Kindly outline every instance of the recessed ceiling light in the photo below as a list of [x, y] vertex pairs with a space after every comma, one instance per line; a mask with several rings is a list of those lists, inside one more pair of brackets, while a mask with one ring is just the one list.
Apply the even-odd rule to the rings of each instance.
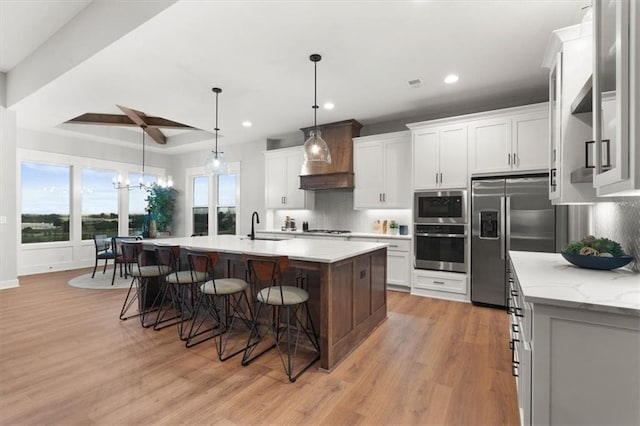
[[330, 102], [325, 102], [323, 106], [325, 108], [323, 109], [332, 110], [334, 108], [334, 104]]
[[246, 120], [242, 122], [242, 126], [247, 128], [252, 126], [252, 123], [250, 121], [246, 121]]
[[458, 75], [452, 74], [450, 74], [446, 76], [444, 80], [445, 83], [450, 84], [456, 83], [459, 79]]

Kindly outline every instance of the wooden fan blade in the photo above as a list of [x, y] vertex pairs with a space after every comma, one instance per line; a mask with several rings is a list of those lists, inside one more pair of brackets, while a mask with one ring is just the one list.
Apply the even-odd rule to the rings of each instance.
[[117, 105], [131, 120], [139, 126], [143, 127], [145, 132], [153, 139], [158, 143], [163, 145], [166, 144], [166, 138], [164, 134], [157, 128], [153, 127], [149, 127], [145, 120], [146, 116], [142, 113], [129, 108]]

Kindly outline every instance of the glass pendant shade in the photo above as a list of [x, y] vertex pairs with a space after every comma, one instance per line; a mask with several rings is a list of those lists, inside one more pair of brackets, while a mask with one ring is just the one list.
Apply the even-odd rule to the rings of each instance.
[[310, 137], [304, 142], [304, 161], [313, 163], [320, 162], [331, 164], [331, 156], [329, 148], [326, 142], [322, 139], [320, 130], [312, 130], [310, 133]]
[[211, 151], [207, 157], [204, 165], [205, 173], [210, 174], [216, 175], [229, 174], [229, 167], [228, 163], [224, 157], [223, 152]]

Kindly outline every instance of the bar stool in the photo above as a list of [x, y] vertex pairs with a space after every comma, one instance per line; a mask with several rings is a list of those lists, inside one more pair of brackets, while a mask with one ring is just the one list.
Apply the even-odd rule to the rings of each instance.
[[[181, 340], [187, 340], [188, 322], [193, 318], [194, 300], [197, 289], [197, 284], [204, 281], [204, 275], [192, 274], [190, 270], [180, 270], [180, 245], [160, 245], [155, 248], [156, 265], [162, 269], [158, 272], [166, 272], [160, 276], [161, 295], [158, 314], [154, 326], [154, 330], [159, 330], [168, 326], [177, 325], [178, 333]], [[172, 312], [173, 316], [166, 318]]]
[[[146, 328], [153, 324], [147, 322], [148, 315], [157, 309], [155, 305], [159, 294], [152, 298], [154, 299], [149, 304], [148, 291], [148, 284], [150, 279], [160, 277], [169, 272], [165, 267], [156, 265], [142, 265], [144, 253], [143, 245], [141, 241], [122, 241], [121, 244], [123, 265], [124, 264], [128, 275], [132, 277], [132, 280], [120, 313], [120, 320], [126, 320], [136, 316], [140, 317], [141, 325]], [[125, 316], [128, 311], [136, 301], [138, 305], [138, 313], [127, 316]]]
[[[218, 260], [218, 253], [192, 250], [186, 250], [191, 270], [195, 274], [206, 274], [207, 280], [199, 286], [199, 295], [194, 318], [186, 345], [189, 348], [213, 338], [216, 342], [216, 348], [219, 360], [224, 361], [246, 350], [245, 338], [237, 338], [233, 333], [234, 327], [238, 318], [245, 326], [248, 333], [252, 329], [253, 323], [253, 315], [247, 295], [248, 281], [236, 278], [215, 278], [215, 270]], [[206, 334], [206, 337], [199, 339], [195, 338]]]
[[[274, 347], [276, 348], [290, 382], [294, 382], [307, 369], [320, 358], [320, 348], [318, 339], [308, 307], [308, 292], [300, 287], [281, 285], [283, 273], [287, 270], [289, 259], [285, 256], [258, 256], [243, 254], [243, 259], [250, 273], [252, 284], [255, 290], [263, 286], [256, 294], [258, 305], [254, 320], [254, 324], [241, 365], [245, 366]], [[306, 337], [311, 346], [302, 349], [310, 352], [311, 358], [296, 372], [294, 363], [300, 344], [301, 334]], [[252, 357], [252, 353], [266, 334], [265, 329], [273, 336], [273, 344]], [[264, 307], [271, 308], [270, 318], [261, 323], [260, 314]], [[280, 346], [286, 344], [286, 361]], [[295, 340], [292, 335], [292, 328], [295, 332]]]

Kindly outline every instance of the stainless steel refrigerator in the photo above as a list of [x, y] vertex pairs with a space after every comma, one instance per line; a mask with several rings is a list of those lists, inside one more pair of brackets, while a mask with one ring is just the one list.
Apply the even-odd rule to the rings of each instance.
[[506, 307], [508, 250], [544, 252], [557, 252], [566, 244], [566, 209], [562, 206], [553, 206], [548, 198], [548, 174], [522, 177], [486, 178], [472, 179], [472, 190], [471, 207], [472, 211], [471, 268], [471, 299], [472, 303]]

